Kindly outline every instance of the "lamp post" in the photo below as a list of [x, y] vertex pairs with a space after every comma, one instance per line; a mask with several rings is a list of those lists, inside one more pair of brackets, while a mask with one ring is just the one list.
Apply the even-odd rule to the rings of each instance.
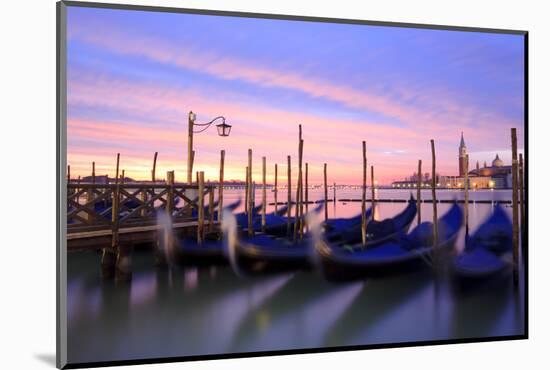
[[[221, 120], [221, 123], [216, 125], [217, 130], [219, 136], [229, 136], [232, 126], [227, 124], [225, 117], [221, 116], [216, 117], [210, 121], [205, 123], [196, 123], [196, 114], [191, 111], [190, 110], [188, 118], [188, 146], [187, 169], [187, 183], [191, 185], [193, 177], [192, 170], [194, 160], [193, 141], [193, 134], [201, 133], [207, 129], [216, 121]], [[200, 127], [197, 129], [194, 127]]]

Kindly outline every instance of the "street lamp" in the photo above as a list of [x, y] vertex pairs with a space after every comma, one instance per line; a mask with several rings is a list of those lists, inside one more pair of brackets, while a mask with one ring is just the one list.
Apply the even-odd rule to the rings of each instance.
[[[215, 121], [221, 120], [220, 124], [216, 125], [217, 131], [219, 136], [229, 136], [232, 126], [227, 124], [225, 117], [221, 116], [216, 117], [210, 121], [205, 123], [196, 123], [196, 114], [190, 110], [188, 118], [188, 167], [187, 165], [188, 172], [187, 181], [190, 185], [192, 182], [192, 170], [194, 158], [193, 143], [193, 134], [201, 133], [209, 128]], [[195, 126], [200, 127], [195, 130]]]

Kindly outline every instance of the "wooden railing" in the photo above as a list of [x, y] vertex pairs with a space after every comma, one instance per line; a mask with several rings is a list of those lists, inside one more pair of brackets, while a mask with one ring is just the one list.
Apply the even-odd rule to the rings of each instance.
[[[110, 230], [114, 235], [124, 228], [157, 224], [157, 216], [164, 211], [169, 216], [172, 223], [197, 220], [192, 214], [194, 209], [198, 214], [199, 205], [207, 205], [207, 213], [211, 220], [213, 216], [213, 204], [214, 186], [201, 186], [201, 194], [198, 185], [171, 184], [169, 180], [167, 184], [137, 184], [133, 183], [123, 184], [82, 184], [68, 183], [67, 188], [67, 231], [68, 235], [93, 231]], [[188, 190], [195, 190], [196, 197], [190, 198]]]

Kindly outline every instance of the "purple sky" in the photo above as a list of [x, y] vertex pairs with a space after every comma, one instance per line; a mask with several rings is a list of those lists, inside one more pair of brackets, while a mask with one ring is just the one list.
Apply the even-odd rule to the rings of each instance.
[[430, 139], [436, 139], [439, 173], [453, 175], [458, 171], [457, 155], [460, 134], [463, 130], [472, 167], [477, 160], [490, 162], [497, 152], [507, 165], [510, 161], [510, 127], [517, 127], [520, 152], [523, 146], [524, 88], [524, 36], [513, 35], [322, 23], [68, 7], [68, 160], [73, 177], [90, 175], [92, 161], [96, 162], [97, 173], [113, 175], [116, 153], [121, 152], [121, 166], [129, 177], [149, 179], [154, 151], [159, 151], [158, 174], [162, 178], [167, 170], [176, 170], [176, 181], [186, 180], [187, 114], [192, 109], [201, 123], [222, 114], [233, 127], [231, 137], [218, 137], [214, 127], [195, 137], [195, 170], [203, 170], [207, 179], [217, 179], [220, 149], [226, 149], [226, 179], [243, 179], [248, 147], [254, 150], [254, 178], [260, 180], [261, 156], [267, 156], [268, 181], [272, 181], [274, 164], [279, 163], [280, 182], [285, 180], [287, 154], [296, 165], [298, 124], [302, 124], [304, 132], [304, 160], [309, 163], [311, 183], [321, 183], [323, 163], [328, 163], [329, 182], [356, 184], [361, 182], [362, 161], [361, 141], [366, 139], [368, 163], [375, 166], [376, 176], [381, 184], [413, 174], [420, 158], [426, 170], [431, 166]]

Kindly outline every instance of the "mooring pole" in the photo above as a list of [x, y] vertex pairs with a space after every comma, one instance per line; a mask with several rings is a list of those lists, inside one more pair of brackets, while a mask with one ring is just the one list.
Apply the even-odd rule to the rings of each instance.
[[291, 233], [291, 179], [291, 156], [287, 156], [287, 217], [287, 236], [290, 237]]
[[309, 201], [308, 190], [309, 192], [308, 173], [308, 164], [306, 161], [305, 166], [305, 212], [308, 213], [309, 211], [309, 206], [308, 208]]
[[198, 210], [197, 237], [197, 242], [200, 246], [204, 240], [204, 171], [199, 171], [198, 174], [198, 191], [199, 195], [198, 204], [199, 209]]
[[92, 184], [95, 184], [96, 180], [95, 166], [95, 162], [96, 161], [92, 162]]
[[[118, 254], [120, 254], [118, 229], [119, 209], [119, 192], [118, 175], [119, 169], [120, 153], [117, 153], [116, 169], [115, 174], [115, 188], [112, 195], [111, 220], [111, 248], [103, 248], [101, 262], [103, 276], [107, 278], [112, 277], [114, 271], [118, 265]], [[121, 263], [121, 269], [123, 269], [123, 263]]]
[[249, 206], [249, 186], [250, 184], [248, 166], [246, 166], [245, 183], [245, 214], [248, 214]]
[[303, 174], [303, 152], [304, 142], [302, 134], [302, 126], [303, 125], [299, 124], [299, 181], [299, 199], [298, 203], [299, 207], [299, 216], [298, 223], [299, 227], [298, 231], [301, 240], [303, 236], [304, 221], [303, 212], [303, 204], [304, 196], [303, 181], [304, 183]]
[[208, 232], [212, 232], [213, 228], [214, 218], [214, 189], [212, 185], [210, 183], [209, 196], [209, 200], [208, 213], [209, 219]]
[[512, 229], [513, 235], [513, 269], [514, 271], [513, 276], [514, 284], [517, 285], [519, 281], [519, 221], [518, 198], [518, 170], [517, 147], [517, 137], [516, 128], [511, 128], [512, 154], [512, 204], [513, 202], [512, 211], [512, 219], [513, 225]]
[[362, 190], [361, 211], [362, 215], [361, 220], [361, 226], [362, 244], [363, 248], [366, 244], [366, 200], [367, 178], [367, 166], [366, 147], [366, 143], [364, 140], [362, 143], [363, 165], [363, 177]]
[[437, 210], [436, 187], [436, 160], [435, 143], [433, 139], [430, 140], [431, 145], [432, 159], [432, 179], [431, 183], [432, 193], [433, 215], [433, 248], [434, 252], [436, 251], [438, 239], [438, 227]]
[[523, 155], [519, 152], [519, 190], [520, 212], [520, 218], [522, 249], [523, 251], [526, 246], [524, 243], [525, 239], [524, 238], [525, 229], [524, 220], [525, 215], [524, 192], [524, 166]]
[[371, 165], [371, 205], [373, 218], [374, 220], [375, 202], [375, 188], [374, 171], [374, 167], [375, 166]]
[[156, 180], [156, 166], [158, 154], [158, 152], [155, 152], [153, 160], [152, 177], [152, 182], [154, 183]]
[[421, 197], [422, 177], [422, 160], [419, 160], [418, 163], [417, 194], [417, 224], [421, 224]]
[[469, 234], [469, 172], [469, 156], [467, 153], [466, 155], [463, 160], [464, 160], [464, 166], [463, 164], [464, 172], [464, 197], [465, 201], [464, 214], [464, 220], [466, 231], [466, 236], [470, 235]]
[[204, 238], [204, 171], [200, 171], [198, 174], [198, 218], [197, 237], [197, 241], [200, 246], [203, 242]]
[[266, 184], [265, 183], [265, 157], [262, 157], [262, 232], [265, 232], [265, 214], [267, 203], [267, 196], [265, 188]]
[[[303, 140], [299, 139], [298, 162], [298, 174], [296, 194], [295, 203], [295, 212], [294, 235], [294, 241], [296, 241], [301, 222], [300, 221], [300, 198], [301, 176], [302, 154], [303, 144]], [[300, 130], [301, 133], [301, 127]]]
[[[193, 140], [194, 118], [194, 114], [191, 110], [188, 114], [188, 137], [187, 160], [187, 185], [192, 185], [193, 179], [193, 171], [194, 157], [195, 153], [193, 149]], [[192, 216], [192, 206], [191, 203], [187, 212], [187, 216], [190, 217]], [[190, 199], [192, 199], [192, 191], [190, 190], [187, 194]]]
[[[94, 186], [88, 187], [88, 188], [86, 192], [86, 203], [90, 203], [94, 199], [95, 183], [95, 162], [92, 162], [92, 185]], [[94, 217], [87, 213], [86, 213], [85, 218], [87, 220], [91, 221]]]
[[159, 237], [156, 242], [155, 257], [155, 264], [158, 266], [165, 266], [167, 261], [166, 258], [168, 253], [172, 252], [174, 245], [174, 233], [172, 225], [172, 217], [175, 206], [174, 195], [174, 191], [175, 175], [174, 171], [167, 171], [165, 180], [167, 188], [165, 212], [166, 218], [166, 224], [164, 224], [164, 230], [159, 235]]
[[193, 115], [194, 115], [191, 110], [188, 115], [188, 142], [187, 165], [187, 181], [188, 185], [192, 185], [193, 175], [192, 177], [193, 159], [193, 128], [194, 124]]
[[248, 200], [249, 198], [248, 220], [248, 233], [249, 237], [254, 235], [253, 224], [253, 216], [252, 211], [253, 197], [252, 193], [254, 189], [253, 190], [252, 177], [252, 149], [248, 149], [248, 168], [250, 184], [249, 189], [248, 188], [249, 192]]
[[221, 150], [220, 155], [220, 165], [219, 182], [219, 186], [218, 191], [219, 189], [218, 200], [218, 221], [220, 222], [222, 221], [223, 207], [223, 199], [224, 177], [224, 170], [225, 154], [225, 150]]
[[327, 165], [328, 164], [324, 163], [324, 203], [325, 207], [324, 211], [325, 215], [325, 223], [328, 219], [328, 197], [327, 178]]
[[278, 166], [279, 165], [275, 164], [275, 168], [274, 189], [274, 210], [277, 214], [278, 208], [278, 197], [277, 199], [278, 185], [277, 183], [278, 179]]

